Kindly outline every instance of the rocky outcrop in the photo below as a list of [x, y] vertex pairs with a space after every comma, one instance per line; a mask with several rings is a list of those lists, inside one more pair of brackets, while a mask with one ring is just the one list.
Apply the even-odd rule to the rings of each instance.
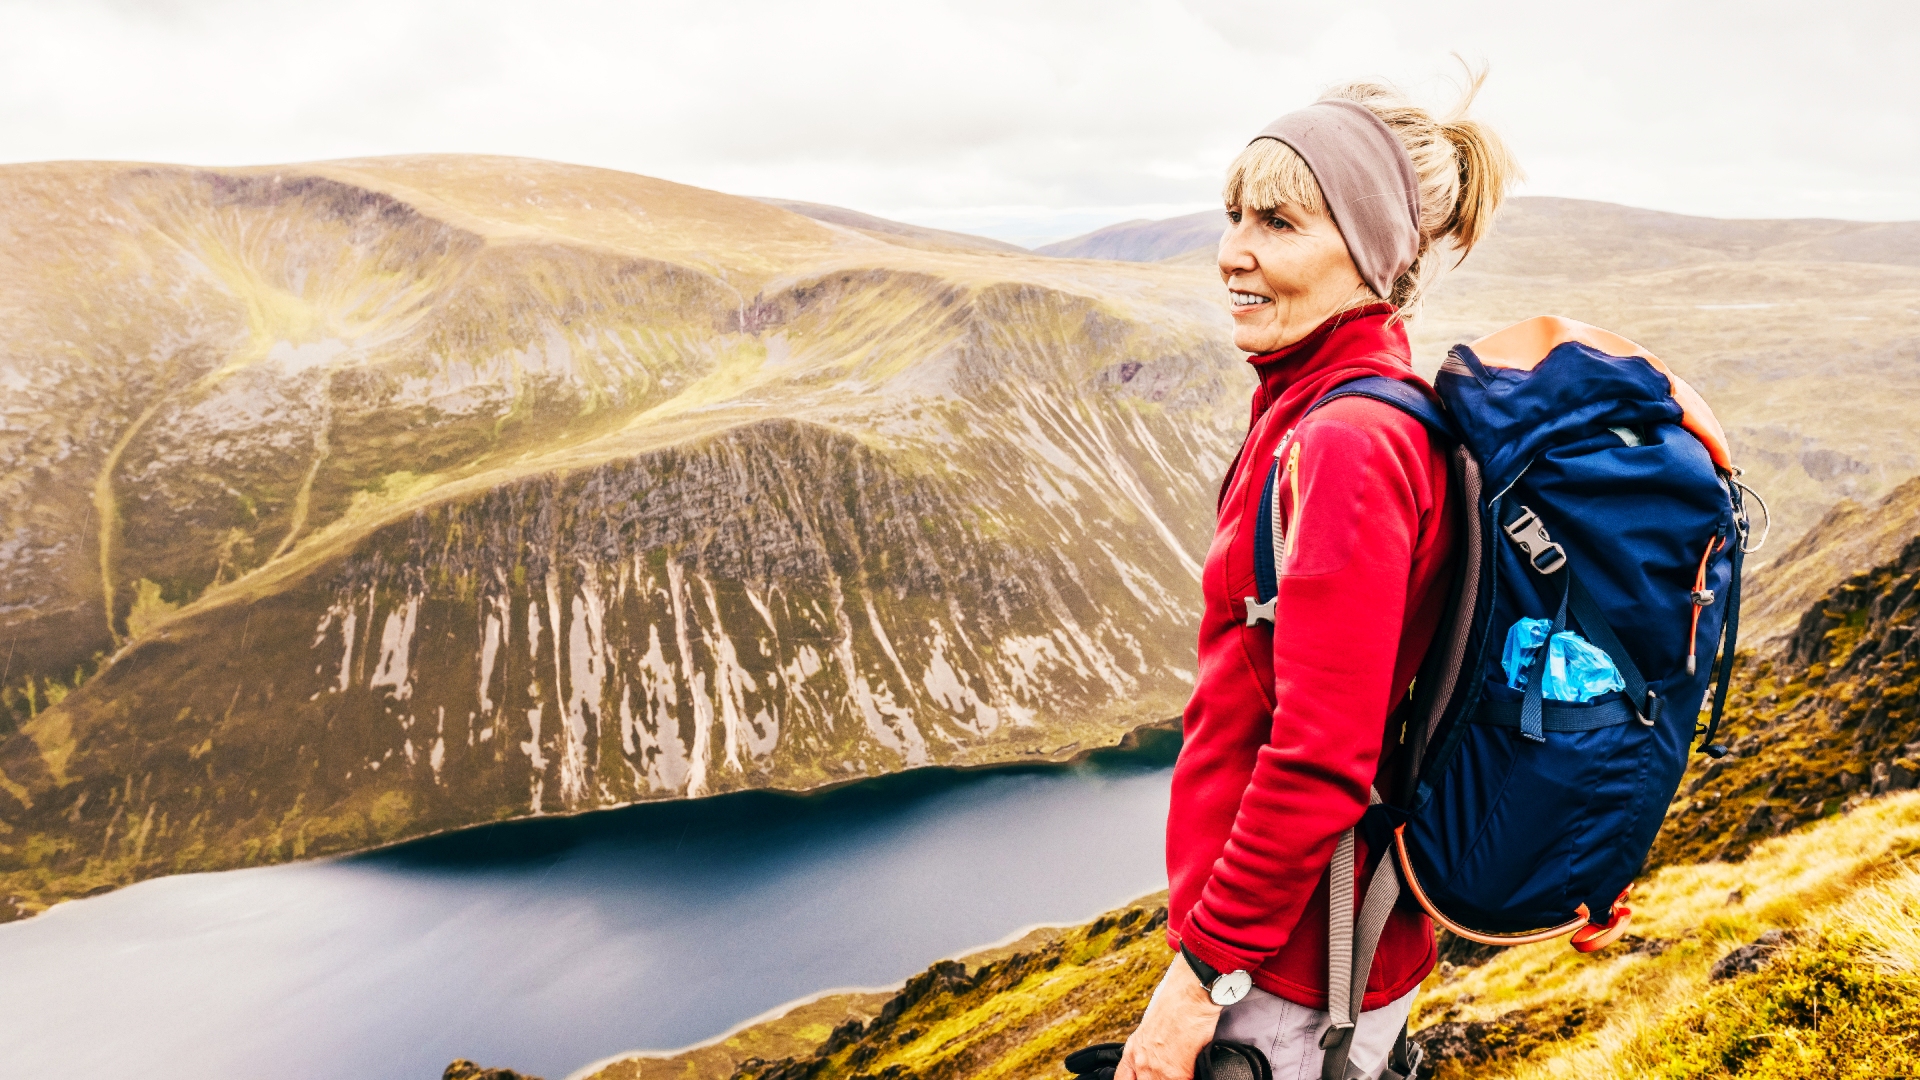
[[1722, 981], [1757, 972], [1768, 965], [1778, 951], [1791, 943], [1791, 937], [1785, 930], [1775, 929], [1766, 932], [1752, 942], [1736, 947], [1714, 963], [1709, 970], [1709, 981]]
[[1418, 1080], [1428, 1080], [1440, 1073], [1461, 1076], [1477, 1075], [1485, 1067], [1523, 1057], [1537, 1049], [1570, 1039], [1581, 1032], [1587, 1021], [1586, 1008], [1577, 1005], [1570, 1008], [1540, 1008], [1512, 1010], [1490, 1020], [1446, 1020], [1424, 1027], [1413, 1039], [1421, 1048], [1424, 1060], [1417, 1074]]
[[540, 1078], [503, 1068], [487, 1068], [465, 1059], [458, 1059], [448, 1065], [443, 1073], [442, 1080], [542, 1080]]

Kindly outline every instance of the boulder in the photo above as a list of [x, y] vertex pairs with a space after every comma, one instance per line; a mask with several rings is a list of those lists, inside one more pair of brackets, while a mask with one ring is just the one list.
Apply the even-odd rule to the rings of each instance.
[[1786, 931], [1775, 929], [1766, 932], [1753, 942], [1735, 948], [1715, 963], [1710, 969], [1709, 976], [1710, 981], [1720, 981], [1737, 977], [1758, 971], [1771, 962], [1776, 951], [1790, 941]]
[[1915, 787], [1916, 778], [1920, 778], [1920, 763], [1908, 757], [1901, 757], [1891, 763], [1889, 769], [1889, 790], [1906, 790]]

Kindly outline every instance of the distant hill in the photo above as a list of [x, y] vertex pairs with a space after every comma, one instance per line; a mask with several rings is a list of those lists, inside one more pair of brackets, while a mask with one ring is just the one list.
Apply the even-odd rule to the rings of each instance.
[[1220, 210], [1208, 210], [1197, 213], [1158, 221], [1138, 220], [1125, 222], [1034, 249], [1039, 254], [1057, 257], [1104, 259], [1123, 261], [1153, 262], [1180, 256], [1197, 249], [1205, 249], [1210, 256], [1226, 223]]
[[756, 197], [758, 201], [823, 222], [844, 227], [890, 242], [935, 248], [1000, 252], [1027, 255], [1029, 250], [1013, 244], [985, 237], [913, 225], [835, 206], [769, 197]]
[[[1707, 395], [1725, 424], [1748, 481], [1761, 490], [1775, 513], [1774, 544], [1756, 560], [1755, 569], [1791, 545], [1839, 499], [1874, 502], [1920, 470], [1920, 433], [1911, 420], [1920, 401], [1920, 222], [1711, 219], [1563, 198], [1518, 197], [1503, 208], [1494, 232], [1460, 267], [1441, 278], [1411, 329], [1420, 364], [1431, 374], [1448, 348], [1537, 313], [1556, 313], [1607, 327], [1630, 337], [1666, 360]], [[1158, 221], [1127, 222], [1037, 250], [1043, 254], [1161, 263], [1213, 274], [1220, 215], [1208, 212]], [[1819, 594], [1794, 591], [1793, 604]]]
[[440, 155], [244, 169], [62, 162], [0, 168], [0, 692], [0, 917], [157, 874], [320, 856], [487, 821], [761, 787], [802, 789], [924, 765], [1067, 757], [1179, 712], [1190, 690], [1199, 565], [1209, 542], [1215, 487], [1239, 439], [1249, 381], [1210, 281], [1174, 267], [1074, 264], [819, 207], [806, 213], [646, 177], [524, 159]]
[[[1489, 264], [1526, 273], [1605, 270], [1615, 272], [1723, 261], [1852, 262], [1920, 266], [1920, 222], [1858, 222], [1829, 219], [1751, 220], [1703, 218], [1577, 199], [1524, 196], [1511, 199], [1498, 216], [1497, 236], [1473, 256], [1478, 269], [1492, 269]], [[1223, 225], [1222, 211], [1210, 210], [1168, 219], [1126, 221], [1033, 250], [1047, 256], [1150, 262], [1173, 260], [1211, 263]]]
[[1757, 575], [1842, 498], [1874, 503], [1920, 469], [1920, 431], [1912, 422], [1920, 395], [1920, 222], [1779, 221], [1706, 219], [1571, 199], [1517, 198], [1502, 212], [1492, 236], [1437, 284], [1412, 330], [1417, 354], [1430, 371], [1450, 346], [1543, 311], [1561, 314], [1620, 332], [1658, 355], [1705, 394], [1727, 429], [1736, 461], [1775, 512], [1772, 543], [1754, 562]]

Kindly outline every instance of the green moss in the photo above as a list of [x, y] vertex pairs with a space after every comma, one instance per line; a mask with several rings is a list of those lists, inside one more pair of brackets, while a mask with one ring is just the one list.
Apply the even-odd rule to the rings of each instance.
[[1790, 950], [1765, 969], [1713, 989], [1642, 1034], [1636, 1048], [1643, 1059], [1664, 1062], [1653, 1075], [1672, 1080], [1737, 1076], [1761, 1080], [1899, 1076], [1920, 1073], [1920, 981], [1887, 972], [1873, 961], [1871, 945], [1862, 937], [1828, 936]]

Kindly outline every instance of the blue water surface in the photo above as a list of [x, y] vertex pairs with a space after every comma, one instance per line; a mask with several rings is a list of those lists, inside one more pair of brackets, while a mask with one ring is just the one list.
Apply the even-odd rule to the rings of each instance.
[[919, 770], [806, 797], [756, 793], [488, 826], [356, 857], [149, 881], [0, 928], [0, 1077], [282, 1080], [433, 1080], [455, 1056], [557, 1079], [612, 1053], [696, 1043], [785, 1002], [829, 988], [893, 984], [938, 960], [1037, 923], [1079, 921], [1165, 884], [1161, 842], [1174, 737], [1163, 733], [1135, 752], [1108, 751], [1083, 764], [981, 771]]

